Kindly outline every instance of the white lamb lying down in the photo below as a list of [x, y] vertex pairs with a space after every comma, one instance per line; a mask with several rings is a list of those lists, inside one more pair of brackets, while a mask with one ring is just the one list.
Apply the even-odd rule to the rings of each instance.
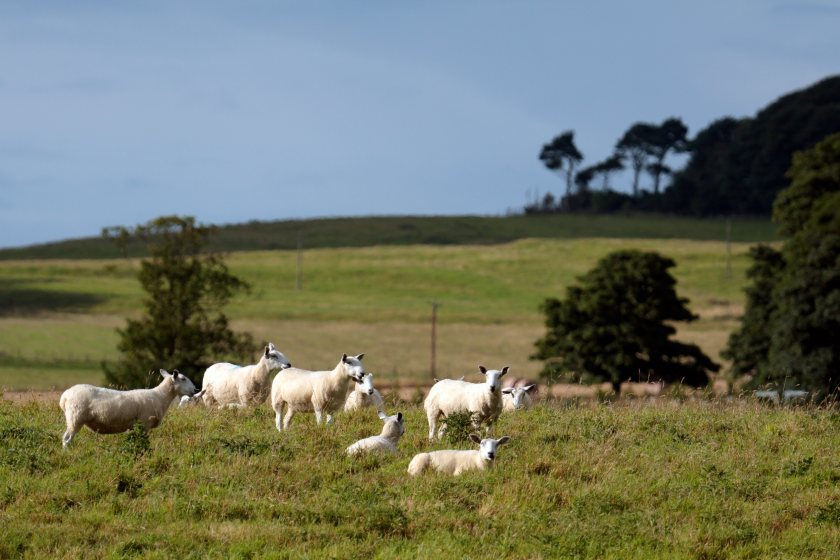
[[480, 444], [479, 450], [445, 450], [421, 453], [416, 455], [411, 461], [408, 467], [408, 473], [413, 476], [419, 475], [426, 470], [431, 469], [442, 473], [456, 476], [464, 472], [472, 470], [484, 470], [492, 467], [497, 453], [497, 447], [505, 444], [511, 439], [507, 436], [497, 439], [488, 438], [483, 440], [474, 434], [470, 434], [470, 440]]
[[203, 389], [192, 396], [188, 395], [184, 395], [180, 398], [178, 406], [179, 408], [197, 405], [198, 403], [202, 401], [202, 398], [205, 391]]
[[[482, 424], [486, 424], [488, 435], [491, 431], [492, 425], [498, 418], [502, 410], [501, 379], [508, 371], [509, 367], [505, 366], [502, 370], [488, 370], [479, 364], [479, 370], [485, 377], [485, 383], [472, 383], [461, 380], [445, 379], [438, 381], [433, 385], [424, 401], [424, 407], [429, 425], [429, 439], [433, 440], [438, 418], [458, 412], [471, 412], [475, 429], [479, 429]], [[437, 436], [442, 436], [443, 427]]]
[[392, 454], [397, 452], [397, 445], [401, 437], [405, 431], [402, 412], [388, 417], [384, 412], [379, 412], [379, 417], [383, 420], [384, 424], [381, 433], [377, 436], [373, 436], [359, 440], [347, 448], [346, 453], [351, 456], [356, 456], [365, 453], [371, 453], [375, 452], [382, 453], [387, 452]]
[[204, 374], [203, 383], [204, 394], [203, 399], [204, 404], [208, 406], [226, 407], [231, 406], [257, 406], [265, 402], [270, 392], [273, 375], [280, 370], [291, 367], [289, 360], [277, 350], [273, 343], [269, 343], [257, 364], [244, 367], [229, 363], [216, 363], [207, 368]]
[[372, 406], [376, 408], [378, 412], [384, 413], [384, 403], [380, 392], [373, 387], [373, 373], [367, 373], [363, 378], [362, 383], [355, 384], [354, 390], [351, 391], [345, 402], [344, 411], [350, 411], [364, 408]]
[[507, 388], [502, 390], [503, 406], [503, 412], [509, 412], [530, 408], [534, 404], [528, 392], [536, 386], [533, 384], [522, 387], [515, 387]]
[[[323, 413], [327, 413], [326, 424], [332, 423], [332, 414], [342, 408], [347, 397], [348, 386], [351, 381], [362, 383], [365, 372], [361, 360], [365, 355], [349, 356], [344, 354], [339, 362], [332, 371], [311, 371], [294, 368], [285, 369], [275, 376], [271, 389], [271, 403], [276, 415], [275, 423], [278, 430], [288, 429], [295, 412], [302, 411], [314, 411], [317, 425], [321, 423]], [[286, 407], [286, 414], [283, 418], [283, 407]]]
[[83, 384], [76, 385], [68, 389], [61, 395], [59, 404], [66, 417], [67, 429], [62, 438], [63, 446], [67, 447], [76, 433], [85, 425], [97, 433], [109, 434], [124, 432], [130, 429], [139, 420], [147, 430], [158, 426], [169, 408], [180, 395], [193, 395], [196, 391], [194, 384], [185, 376], [176, 370], [171, 374], [161, 368], [162, 381], [156, 388], [122, 391]]

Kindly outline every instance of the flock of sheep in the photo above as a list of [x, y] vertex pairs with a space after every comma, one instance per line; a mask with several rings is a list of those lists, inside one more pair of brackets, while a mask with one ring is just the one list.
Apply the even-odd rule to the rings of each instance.
[[[399, 440], [405, 431], [402, 413], [386, 415], [381, 395], [373, 386], [373, 374], [365, 372], [362, 362], [363, 354], [352, 356], [344, 355], [332, 371], [310, 371], [292, 367], [288, 359], [270, 342], [257, 364], [242, 366], [218, 362], [206, 370], [201, 392], [187, 377], [175, 370], [171, 373], [161, 369], [162, 382], [155, 388], [123, 391], [89, 385], [74, 385], [61, 395], [59, 404], [65, 415], [67, 427], [62, 439], [65, 448], [84, 425], [96, 432], [105, 434], [125, 432], [139, 421], [147, 430], [157, 427], [174, 401], [180, 399], [179, 406], [201, 403], [209, 407], [236, 407], [259, 406], [269, 398], [275, 414], [275, 426], [280, 431], [288, 430], [295, 412], [314, 412], [317, 423], [331, 423], [335, 412], [374, 407], [384, 424], [380, 434], [359, 440], [348, 447], [346, 453], [351, 456], [376, 452], [396, 453]], [[485, 379], [484, 383], [473, 383], [458, 379], [442, 379], [434, 384], [424, 402], [429, 428], [429, 439], [433, 441], [438, 422], [444, 419], [436, 433], [439, 439], [445, 429], [445, 417], [455, 413], [470, 413], [476, 430], [485, 425], [488, 436], [502, 411], [529, 407], [531, 403], [529, 392], [535, 385], [502, 389], [502, 378], [510, 369], [491, 370], [478, 366]], [[409, 464], [408, 474], [417, 475], [429, 469], [455, 476], [469, 470], [483, 470], [493, 465], [498, 447], [508, 442], [510, 437], [481, 439], [472, 433], [470, 439], [479, 445], [478, 450], [443, 450], [416, 454]], [[348, 395], [350, 382], [355, 382], [355, 389]]]

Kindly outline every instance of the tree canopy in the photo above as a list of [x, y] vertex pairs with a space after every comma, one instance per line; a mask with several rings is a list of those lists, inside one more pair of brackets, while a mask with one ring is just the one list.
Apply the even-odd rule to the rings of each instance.
[[177, 368], [198, 384], [207, 366], [224, 358], [244, 358], [255, 348], [250, 335], [234, 333], [230, 328], [228, 320], [221, 310], [233, 296], [248, 289], [247, 284], [230, 273], [219, 253], [205, 252], [212, 228], [196, 224], [193, 217], [164, 216], [137, 227], [110, 229], [123, 239], [129, 237], [141, 240], [147, 244], [150, 257], [142, 261], [138, 277], [145, 294], [143, 317], [128, 320], [124, 329], [118, 329], [120, 358], [114, 363], [103, 364], [107, 381], [114, 385], [128, 388], [145, 386], [151, 381], [146, 377], [149, 370]]
[[709, 372], [720, 368], [696, 346], [675, 341], [671, 337], [676, 331], [670, 322], [693, 321], [697, 317], [687, 309], [687, 300], [678, 296], [675, 289], [676, 281], [667, 270], [675, 266], [675, 262], [654, 252], [627, 250], [610, 253], [566, 291], [566, 300], [548, 298], [540, 308], [546, 317], [547, 333], [536, 343], [537, 351], [531, 359], [546, 360], [541, 376], [550, 381], [562, 379], [574, 381], [609, 381], [617, 392], [622, 382], [629, 379], [662, 380], [668, 382], [682, 382], [692, 386], [706, 386]]

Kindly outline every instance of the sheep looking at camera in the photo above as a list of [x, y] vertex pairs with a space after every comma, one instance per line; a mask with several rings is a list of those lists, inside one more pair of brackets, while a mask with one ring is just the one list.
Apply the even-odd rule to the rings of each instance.
[[[335, 412], [342, 409], [347, 397], [348, 386], [351, 381], [362, 384], [365, 372], [361, 361], [364, 355], [350, 356], [345, 354], [332, 371], [311, 371], [294, 368], [285, 369], [275, 376], [271, 389], [271, 403], [276, 415], [275, 423], [278, 430], [288, 429], [293, 416], [297, 411], [314, 411], [317, 425], [321, 423], [323, 413], [327, 414], [326, 423], [331, 423]], [[285, 406], [286, 414], [282, 415]]]
[[533, 404], [532, 398], [528, 393], [536, 386], [533, 384], [522, 387], [511, 387], [502, 390], [503, 406], [503, 412], [509, 412], [530, 408]]
[[444, 450], [421, 453], [414, 456], [408, 467], [408, 474], [416, 476], [429, 469], [445, 474], [457, 476], [464, 472], [472, 470], [485, 470], [493, 466], [497, 452], [497, 447], [505, 444], [511, 439], [507, 436], [497, 439], [488, 438], [483, 440], [474, 434], [470, 434], [470, 439], [474, 442], [479, 444], [479, 450]]
[[[480, 372], [485, 375], [485, 383], [472, 383], [460, 380], [444, 379], [439, 381], [433, 385], [424, 401], [424, 407], [429, 425], [429, 439], [433, 440], [438, 419], [456, 412], [467, 412], [471, 413], [475, 429], [479, 429], [482, 424], [486, 425], [488, 435], [493, 424], [498, 418], [502, 410], [501, 379], [508, 371], [510, 367], [506, 366], [501, 370], [488, 370], [483, 366], [479, 366]], [[438, 435], [442, 436], [443, 425]]]
[[373, 406], [380, 413], [384, 413], [384, 403], [380, 392], [373, 387], [373, 373], [367, 373], [363, 378], [362, 383], [356, 384], [354, 388], [350, 393], [345, 402], [344, 411], [350, 411]]
[[204, 374], [203, 383], [204, 396], [203, 401], [206, 406], [215, 406], [220, 408], [230, 406], [257, 406], [265, 402], [271, 390], [272, 377], [277, 371], [291, 367], [289, 360], [277, 350], [273, 343], [268, 343], [257, 365], [241, 366], [229, 363], [216, 363], [207, 368]]
[[379, 417], [384, 423], [381, 433], [377, 436], [373, 436], [359, 440], [346, 449], [346, 453], [350, 456], [356, 456], [361, 454], [374, 452], [383, 453], [385, 452], [393, 454], [397, 452], [397, 445], [405, 430], [402, 412], [392, 416], [388, 416], [384, 412], [380, 412]]
[[185, 376], [176, 370], [171, 374], [161, 368], [162, 382], [155, 388], [123, 391], [84, 384], [76, 385], [66, 390], [60, 397], [59, 405], [65, 415], [67, 428], [62, 439], [63, 447], [67, 447], [77, 432], [84, 426], [98, 433], [109, 434], [125, 432], [139, 421], [148, 430], [158, 426], [169, 408], [180, 395], [193, 395], [196, 391], [194, 384]]

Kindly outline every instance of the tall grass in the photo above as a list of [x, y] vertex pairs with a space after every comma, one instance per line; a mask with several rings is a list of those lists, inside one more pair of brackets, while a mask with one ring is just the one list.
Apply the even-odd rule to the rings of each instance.
[[54, 403], [0, 404], [0, 557], [98, 558], [131, 556], [201, 558], [261, 557], [274, 558], [434, 558], [447, 557], [562, 558], [749, 558], [790, 557], [833, 558], [840, 547], [840, 415], [827, 410], [765, 408], [749, 401], [696, 401], [677, 406], [636, 401], [610, 405], [541, 404], [528, 411], [502, 417], [496, 433], [512, 435], [512, 442], [501, 450], [495, 469], [454, 478], [433, 474], [409, 479], [405, 471], [412, 454], [449, 444], [428, 445], [422, 410], [389, 399], [388, 409], [405, 413], [407, 430], [396, 456], [349, 459], [342, 454], [347, 444], [380, 430], [381, 423], [370, 411], [339, 415], [333, 427], [316, 427], [310, 415], [298, 418], [291, 432], [277, 433], [268, 407], [238, 411], [175, 408], [144, 443], [137, 433], [109, 436], [82, 431], [67, 451], [60, 448], [63, 419]]

